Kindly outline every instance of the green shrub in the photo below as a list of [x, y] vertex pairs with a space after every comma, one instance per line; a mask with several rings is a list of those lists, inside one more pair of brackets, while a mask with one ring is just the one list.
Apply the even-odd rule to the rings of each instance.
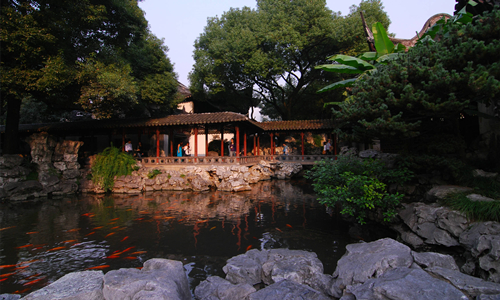
[[147, 177], [150, 179], [152, 179], [156, 177], [158, 175], [162, 174], [161, 170], [155, 169], [153, 170], [152, 170], [148, 173]]
[[130, 175], [136, 162], [134, 158], [130, 155], [113, 146], [110, 146], [98, 154], [91, 168], [93, 183], [106, 191], [110, 191], [114, 185], [114, 176]]
[[412, 178], [412, 173], [404, 166], [389, 170], [381, 160], [364, 160], [349, 156], [338, 156], [338, 160], [324, 160], [315, 165], [312, 170], [307, 173], [306, 177], [314, 181], [313, 185], [315, 192], [319, 195], [318, 202], [334, 208], [338, 203], [341, 208], [341, 214], [346, 214], [355, 217], [360, 224], [364, 224], [368, 212], [375, 211], [380, 209], [384, 217], [384, 221], [390, 221], [396, 214], [395, 209], [399, 204], [404, 195], [399, 193], [391, 194], [387, 191], [387, 183], [394, 183], [401, 184]]

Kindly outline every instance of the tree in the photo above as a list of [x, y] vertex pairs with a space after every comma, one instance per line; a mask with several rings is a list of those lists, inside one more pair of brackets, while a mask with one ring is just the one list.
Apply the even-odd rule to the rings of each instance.
[[[17, 130], [20, 117], [19, 113], [22, 101], [29, 99], [33, 102], [43, 102], [51, 113], [84, 108], [98, 117], [113, 117], [130, 112], [139, 105], [160, 104], [170, 104], [175, 98], [176, 76], [173, 72], [172, 65], [166, 56], [166, 48], [159, 39], [149, 33], [143, 11], [138, 6], [136, 0], [88, 0], [76, 1], [42, 0], [1, 0], [1, 56], [0, 70], [2, 74], [1, 91], [1, 99], [7, 103], [6, 135], [3, 153], [17, 153]], [[144, 59], [138, 59], [132, 52], [143, 54]], [[3, 110], [5, 103], [0, 103]]]
[[464, 145], [458, 124], [460, 119], [480, 114], [477, 109], [478, 103], [499, 106], [500, 86], [500, 44], [498, 38], [500, 34], [500, 13], [497, 9], [484, 15], [473, 23], [466, 24], [450, 22], [445, 35], [439, 36], [440, 40], [418, 44], [401, 57], [385, 65], [379, 66], [376, 73], [355, 82], [350, 99], [339, 105], [334, 111], [334, 115], [341, 126], [345, 138], [350, 137], [359, 140], [369, 141], [375, 137], [385, 140], [393, 140], [408, 146], [407, 151], [422, 153], [460, 153]]
[[[335, 34], [336, 26], [350, 21], [351, 15], [345, 18], [331, 12], [322, 0], [296, 0], [292, 1], [276, 0], [258, 0], [256, 11], [248, 8], [232, 9], [221, 16], [209, 19], [205, 31], [195, 42], [195, 64], [190, 74], [191, 90], [196, 97], [205, 99], [228, 109], [246, 113], [249, 107], [260, 103], [266, 114], [278, 119], [308, 119], [320, 116], [322, 104], [342, 95], [318, 95], [314, 92], [327, 81], [337, 78], [337, 74], [323, 74], [314, 70], [314, 66], [324, 61], [327, 54], [344, 50], [339, 36]], [[384, 16], [382, 21], [388, 26], [388, 20], [379, 1], [361, 1], [360, 9], [368, 9], [375, 12], [366, 15]], [[363, 37], [361, 22], [357, 36]], [[316, 106], [319, 111], [307, 109]]]

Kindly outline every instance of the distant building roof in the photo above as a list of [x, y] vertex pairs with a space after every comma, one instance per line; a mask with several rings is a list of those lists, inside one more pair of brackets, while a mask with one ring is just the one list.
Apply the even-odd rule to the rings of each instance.
[[183, 99], [190, 98], [191, 96], [191, 94], [188, 87], [187, 87], [178, 81], [177, 80], [178, 86], [178, 92], [185, 98]]
[[333, 129], [335, 128], [333, 120], [328, 119], [324, 119], [322, 120], [301, 120], [279, 121], [272, 121], [259, 123], [260, 127], [267, 131], [296, 131], [309, 130], [307, 131], [322, 130]]

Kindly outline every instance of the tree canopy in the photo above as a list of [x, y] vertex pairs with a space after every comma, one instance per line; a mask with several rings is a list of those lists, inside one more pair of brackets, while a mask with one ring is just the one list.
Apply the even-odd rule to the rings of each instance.
[[[324, 0], [258, 0], [255, 11], [247, 7], [240, 9], [232, 9], [221, 16], [210, 18], [204, 31], [196, 41], [194, 54], [195, 64], [190, 74], [191, 90], [195, 97], [206, 100], [226, 109], [246, 113], [251, 106], [261, 105], [264, 114], [277, 119], [307, 119], [325, 117], [322, 109], [324, 102], [331, 102], [333, 98], [340, 98], [341, 94], [317, 95], [316, 91], [327, 82], [340, 75], [327, 74], [314, 70], [314, 66], [324, 62], [327, 55], [332, 53], [363, 51], [367, 50], [361, 21], [354, 27], [355, 19], [359, 17], [359, 12], [363, 10], [369, 24], [379, 21], [388, 26], [390, 22], [379, 1], [371, 0], [361, 2], [359, 7], [353, 6], [349, 15], [345, 17], [328, 9]], [[351, 42], [359, 39], [354, 48]]]
[[440, 41], [429, 40], [419, 43], [405, 54], [385, 65], [379, 66], [376, 72], [355, 82], [350, 98], [334, 109], [334, 115], [341, 126], [345, 138], [368, 141], [374, 138], [389, 140], [397, 140], [399, 144], [413, 145], [406, 150], [421, 153], [460, 153], [464, 145], [458, 124], [461, 119], [469, 119], [474, 116], [495, 117], [483, 115], [478, 111], [478, 104], [499, 106], [500, 93], [500, 45], [498, 37], [500, 33], [500, 11], [496, 9], [486, 13], [473, 22], [467, 24], [447, 22], [439, 25], [446, 24], [446, 34], [437, 35]]
[[7, 106], [6, 126], [5, 153], [16, 153], [17, 132], [22, 102], [43, 103], [50, 115], [37, 117], [37, 121], [52, 121], [54, 117], [63, 112], [74, 109], [84, 109], [98, 118], [108, 118], [128, 115], [150, 115], [162, 107], [171, 107], [176, 100], [177, 83], [172, 64], [166, 55], [168, 49], [161, 40], [150, 33], [144, 13], [138, 6], [136, 0], [93, 0], [71, 1], [49, 0], [1, 0], [1, 55], [0, 70], [2, 74], [1, 83], [1, 115]]

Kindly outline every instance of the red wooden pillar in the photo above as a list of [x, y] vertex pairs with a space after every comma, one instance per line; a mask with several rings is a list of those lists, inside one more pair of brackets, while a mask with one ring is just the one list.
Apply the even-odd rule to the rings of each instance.
[[208, 156], [208, 132], [209, 128], [208, 130], [208, 125], [205, 125], [205, 156]]
[[170, 128], [169, 135], [170, 152], [170, 156], [172, 157], [175, 156], [174, 153], [174, 133], [173, 128]]
[[240, 136], [239, 127], [237, 126], [235, 126], [236, 136], [236, 157], [237, 157], [241, 156], [239, 155], [240, 151]]
[[220, 133], [221, 131], [221, 154], [219, 155], [224, 156], [224, 128], [222, 124], [221, 128]]
[[257, 139], [257, 156], [260, 156], [260, 136], [258, 136]]
[[244, 135], [244, 156], [247, 156], [247, 135], [245, 130]]
[[301, 132], [301, 152], [303, 156], [304, 154], [304, 132]]
[[125, 130], [123, 127], [122, 132], [122, 151], [125, 151]]
[[271, 149], [270, 154], [273, 155], [274, 155], [274, 134], [272, 133], [270, 133], [271, 143], [270, 142], [271, 146]]
[[156, 157], [160, 157], [160, 131], [158, 127], [156, 129]]
[[197, 159], [198, 153], [198, 129], [196, 126], [194, 129], [194, 153], [195, 159]]

